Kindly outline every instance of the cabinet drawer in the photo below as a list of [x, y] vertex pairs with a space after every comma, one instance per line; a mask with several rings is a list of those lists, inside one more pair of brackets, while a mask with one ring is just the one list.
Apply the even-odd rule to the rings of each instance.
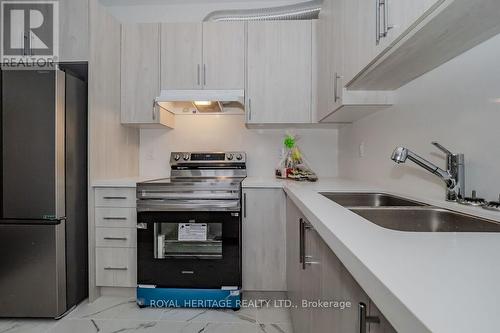
[[95, 225], [98, 227], [114, 227], [135, 228], [137, 221], [137, 213], [135, 208], [113, 208], [97, 207], [95, 210]]
[[99, 247], [126, 248], [137, 248], [137, 232], [136, 228], [111, 228], [97, 227], [96, 230], [96, 246]]
[[136, 282], [137, 268], [136, 264], [137, 256], [135, 248], [96, 248], [96, 285], [99, 286], [124, 287], [136, 287]]
[[95, 188], [95, 207], [127, 207], [132, 208], [136, 207], [136, 188]]

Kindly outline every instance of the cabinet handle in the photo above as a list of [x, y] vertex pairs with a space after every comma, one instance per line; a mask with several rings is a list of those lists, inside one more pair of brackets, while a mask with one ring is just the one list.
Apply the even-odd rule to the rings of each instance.
[[339, 72], [335, 72], [334, 85], [334, 103], [337, 103], [340, 99], [340, 95], [338, 92], [338, 88], [339, 86], [338, 81], [343, 78], [342, 76], [337, 73]]
[[306, 261], [306, 258], [311, 258], [311, 256], [306, 256], [305, 252], [306, 238], [306, 230], [312, 229], [312, 226], [307, 222], [304, 219], [300, 218], [299, 221], [299, 244], [300, 248], [299, 250], [300, 258], [300, 262], [302, 265], [302, 269], [304, 270], [306, 269], [306, 265], [310, 264], [314, 264], [317, 262], [310, 262]]
[[251, 98], [249, 98], [248, 101], [248, 120], [251, 121], [252, 119], [252, 115], [251, 102]]
[[30, 36], [29, 41], [29, 55], [33, 55], [33, 47], [32, 49], [33, 39], [34, 39], [32, 35], [31, 34], [30, 32], [29, 38]]
[[387, 37], [388, 33], [389, 30], [393, 28], [393, 26], [391, 25], [389, 25], [389, 0], [380, 0], [382, 5], [384, 6], [384, 26], [383, 37]]
[[128, 198], [125, 196], [104, 196], [103, 199], [110, 200], [124, 200]]
[[303, 252], [304, 248], [303, 243], [304, 245], [304, 222], [302, 218], [300, 218], [299, 221], [299, 263], [302, 264], [302, 269], [304, 269], [304, 254]]
[[103, 220], [127, 220], [127, 218], [125, 217], [103, 217]]
[[[393, 28], [393, 26], [389, 24], [389, 0], [376, 0], [376, 45], [379, 45], [381, 39], [387, 37], [389, 30]], [[381, 24], [383, 20], [383, 29], [381, 29]], [[383, 11], [381, 10], [383, 6]], [[383, 19], [382, 18], [382, 13], [383, 15]]]
[[380, 322], [380, 318], [376, 316], [367, 316], [367, 308], [366, 304], [361, 302], [360, 304], [359, 302], [359, 333], [366, 333], [367, 331], [366, 323], [370, 323], [379, 324]]
[[123, 271], [128, 270], [128, 267], [104, 267], [104, 270], [114, 270]]
[[129, 238], [125, 237], [104, 237], [104, 240], [118, 240], [125, 241]]
[[247, 216], [247, 198], [246, 193], [243, 193], [243, 217], [246, 218]]
[[376, 37], [376, 45], [379, 45], [381, 37], [380, 30], [380, 0], [376, 0], [376, 27], [375, 31]]
[[203, 64], [203, 85], [206, 86], [206, 66], [207, 65]]
[[28, 37], [26, 34], [27, 33], [24, 33], [23, 38], [23, 55], [28, 55], [28, 50], [29, 46]]
[[200, 64], [198, 64], [197, 67], [197, 85], [200, 86], [200, 79], [201, 81], [200, 76]]
[[156, 102], [157, 101], [153, 100], [152, 113], [152, 119], [155, 120], [155, 116]]

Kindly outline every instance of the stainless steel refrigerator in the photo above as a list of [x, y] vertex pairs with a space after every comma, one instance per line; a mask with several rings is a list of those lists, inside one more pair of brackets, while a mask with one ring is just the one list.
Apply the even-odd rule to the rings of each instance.
[[88, 296], [87, 192], [87, 83], [62, 70], [2, 70], [1, 75], [1, 114], [0, 213], [0, 317], [59, 317]]

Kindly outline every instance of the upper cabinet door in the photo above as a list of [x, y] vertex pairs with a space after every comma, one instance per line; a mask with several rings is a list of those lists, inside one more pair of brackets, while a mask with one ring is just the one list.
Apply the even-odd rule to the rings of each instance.
[[377, 47], [376, 35], [377, 17], [377, 12], [375, 2], [380, 0], [336, 0], [342, 1], [343, 9], [343, 42], [344, 56], [343, 54], [344, 76], [343, 81], [346, 85], [350, 81], [372, 60], [376, 53]]
[[202, 88], [202, 23], [163, 23], [161, 27], [161, 89], [198, 89]]
[[312, 51], [312, 21], [303, 21], [286, 21], [248, 22], [247, 71], [247, 123], [311, 123]]
[[63, 1], [59, 1], [59, 27], [59, 57], [61, 62], [77, 62], [88, 61], [89, 57], [89, 0], [65, 0]]
[[333, 47], [334, 41], [332, 37], [333, 27], [333, 0], [325, 0], [319, 18], [313, 26], [313, 33], [315, 37], [313, 49], [316, 55], [313, 62], [314, 72], [316, 75], [316, 113], [316, 117], [318, 121], [326, 116], [333, 111], [332, 109], [334, 102], [334, 72]]
[[418, 1], [410, 0], [386, 0], [381, 2], [381, 9], [380, 13], [381, 21], [381, 29], [384, 29], [384, 20], [386, 20], [385, 27], [387, 35], [381, 39], [381, 47], [379, 51], [383, 51], [387, 47], [397, 38], [404, 34], [407, 29], [420, 20], [424, 18], [433, 11], [433, 7], [444, 2], [444, 0], [422, 0]]
[[153, 106], [153, 101], [159, 94], [159, 24], [131, 24], [129, 25], [122, 25], [121, 76], [121, 99], [122, 123], [154, 123], [158, 122], [156, 113]]
[[244, 89], [245, 69], [245, 22], [207, 22], [203, 24], [203, 57], [202, 82], [205, 89]]

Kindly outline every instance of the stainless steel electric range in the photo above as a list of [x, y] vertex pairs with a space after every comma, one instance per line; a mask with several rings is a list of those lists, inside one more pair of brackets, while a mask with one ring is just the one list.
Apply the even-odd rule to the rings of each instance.
[[137, 185], [138, 257], [138, 277], [137, 300], [139, 306], [168, 307], [202, 307], [239, 308], [241, 284], [241, 183], [246, 176], [246, 154], [241, 152], [173, 152], [170, 160], [171, 178], [144, 182]]

